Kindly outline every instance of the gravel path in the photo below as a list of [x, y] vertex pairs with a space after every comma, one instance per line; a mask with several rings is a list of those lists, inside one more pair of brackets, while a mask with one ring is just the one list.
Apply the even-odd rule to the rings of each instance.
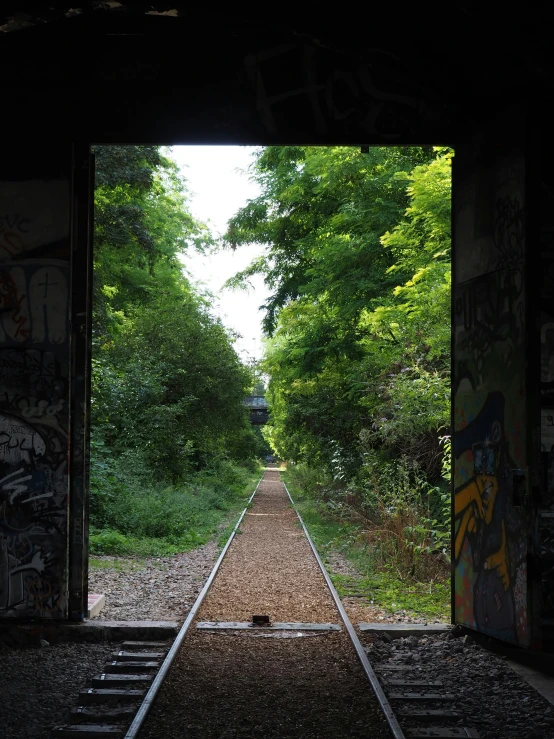
[[[350, 641], [345, 633], [329, 633], [315, 637], [278, 638], [269, 632], [263, 639], [238, 632], [213, 633], [197, 631], [193, 625], [141, 733], [141, 739], [188, 737], [201, 739], [231, 737], [360, 737], [389, 737], [389, 731]], [[272, 621], [340, 623], [340, 616], [276, 471], [267, 471], [263, 482], [198, 615], [200, 621], [250, 621], [253, 614], [268, 615]]]
[[89, 592], [105, 594], [106, 605], [94, 620], [172, 620], [182, 623], [195, 600], [214, 565], [219, 551], [214, 541], [191, 551], [168, 557], [141, 559], [134, 558], [94, 557], [96, 565], [89, 570]]

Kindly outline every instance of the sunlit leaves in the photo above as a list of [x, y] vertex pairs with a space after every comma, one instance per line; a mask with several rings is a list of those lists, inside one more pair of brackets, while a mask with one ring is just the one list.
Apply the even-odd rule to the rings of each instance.
[[[275, 326], [267, 351], [264, 370], [270, 375], [271, 426], [267, 433], [278, 452], [293, 459], [329, 464], [337, 456], [351, 460], [368, 444], [392, 454], [408, 451], [419, 462], [428, 463], [431, 475], [440, 453], [437, 436], [449, 421], [450, 275], [450, 149], [427, 150], [386, 148], [371, 150], [369, 156], [345, 147], [322, 149], [306, 147], [286, 153], [278, 148], [269, 149], [258, 157], [266, 188], [259, 200], [265, 202], [260, 223], [269, 245], [267, 258], [250, 269], [264, 272], [268, 283], [276, 288], [268, 307], [268, 327]], [[301, 221], [311, 228], [288, 238]], [[245, 228], [243, 237], [257, 238], [255, 233]], [[245, 225], [240, 212], [232, 223]]]
[[159, 147], [97, 147], [97, 188], [95, 194], [95, 290], [93, 332], [93, 396], [92, 401], [93, 441], [105, 443], [111, 454], [122, 456], [133, 454], [140, 457], [143, 468], [160, 480], [178, 481], [191, 468], [202, 467], [222, 456], [247, 459], [260, 444], [252, 432], [243, 400], [254, 380], [251, 371], [242, 365], [233, 347], [233, 338], [220, 322], [212, 317], [208, 300], [196, 291], [185, 278], [179, 257], [189, 248], [202, 248], [214, 241], [207, 227], [194, 218], [187, 205], [187, 188], [174, 163], [160, 153]]
[[262, 187], [262, 194], [239, 211], [230, 222], [225, 241], [234, 248], [242, 244], [255, 243], [267, 245], [267, 258], [242, 275], [245, 279], [254, 272], [263, 274], [272, 294], [266, 305], [265, 327], [269, 334], [274, 331], [279, 313], [289, 302], [307, 296], [316, 297], [327, 291], [328, 300], [354, 318], [387, 285], [394, 285], [385, 272], [393, 262], [393, 256], [381, 247], [380, 237], [398, 222], [407, 205], [406, 182], [397, 178], [396, 173], [432, 158], [432, 153], [421, 148], [378, 147], [365, 154], [352, 147], [268, 147], [259, 151], [250, 174]]

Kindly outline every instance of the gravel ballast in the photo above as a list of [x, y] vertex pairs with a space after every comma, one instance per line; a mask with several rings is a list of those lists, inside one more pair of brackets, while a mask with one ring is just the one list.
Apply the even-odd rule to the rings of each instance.
[[90, 688], [90, 681], [93, 676], [100, 673], [113, 651], [119, 648], [117, 644], [46, 644], [41, 646], [16, 649], [0, 646], [0, 667], [1, 679], [0, 702], [0, 738], [5, 739], [49, 739], [51, 727], [57, 723], [62, 723], [70, 710], [77, 705], [78, 691]]
[[[482, 739], [554, 739], [554, 707], [510, 668], [502, 657], [492, 654], [481, 647], [468, 635], [456, 637], [452, 634], [400, 638], [390, 642], [363, 632], [359, 637], [366, 647], [369, 658], [381, 680], [390, 665], [397, 669], [388, 678], [405, 678], [426, 681], [441, 681], [447, 691], [455, 696], [453, 701], [422, 706], [411, 705], [410, 709], [421, 708], [454, 710], [464, 717], [458, 724], [476, 729]], [[398, 707], [393, 700], [393, 709], [398, 712]]]
[[[275, 724], [275, 736], [318, 736], [317, 721], [336, 725], [340, 712], [341, 728], [338, 737], [369, 736], [358, 704], [368, 699], [367, 682], [352, 680], [357, 687], [344, 697], [339, 713], [333, 700], [328, 701], [330, 675], [358, 675], [355, 664], [338, 657], [337, 645], [344, 634], [304, 632], [303, 637], [293, 633], [222, 632], [200, 634], [194, 630], [188, 638], [194, 645], [189, 673], [183, 677], [181, 697], [191, 704], [204, 703], [202, 710], [190, 713], [185, 736], [257, 736], [264, 728], [264, 713], [282, 716], [281, 724]], [[554, 739], [554, 707], [510, 669], [506, 661], [480, 647], [471, 637], [421, 636], [387, 641], [365, 631], [359, 635], [376, 669], [392, 661], [405, 666], [404, 676], [440, 679], [456, 697], [455, 708], [472, 720], [462, 723], [476, 728], [484, 739]], [[42, 644], [36, 636], [5, 644], [0, 630], [0, 737], [8, 739], [48, 739], [52, 725], [64, 723], [70, 709], [77, 705], [78, 690], [90, 687], [91, 678], [99, 673], [119, 644]], [[107, 568], [91, 570], [91, 591], [106, 593], [106, 608], [95, 621], [109, 620], [167, 619], [182, 622], [212, 568], [218, 553], [215, 543], [174, 557], [140, 559], [101, 557]], [[264, 610], [279, 600], [285, 605], [270, 613], [273, 620], [310, 620], [320, 613], [323, 621], [337, 621], [318, 586], [312, 590], [308, 580], [319, 577], [315, 564], [303, 559], [298, 569], [306, 587], [304, 605], [298, 605], [290, 593], [291, 571], [281, 563], [284, 587], [278, 585], [271, 596], [269, 549], [259, 547], [255, 557], [265, 574], [259, 602], [250, 586], [237, 588], [224, 561], [220, 583], [228, 590], [225, 599], [213, 589], [198, 619], [251, 620], [250, 608], [257, 604]], [[353, 623], [366, 622], [396, 623], [425, 621], [401, 612], [392, 613], [356, 598], [342, 600]], [[282, 544], [297, 557], [302, 533], [286, 503], [276, 515], [293, 525]], [[253, 548], [250, 526], [266, 526], [269, 517], [252, 514], [272, 512], [252, 507], [233, 548], [243, 541]], [[220, 706], [229, 705], [231, 713], [243, 713], [244, 728], [234, 735], [228, 727], [231, 718]], [[357, 575], [337, 552], [329, 561], [334, 572]], [[297, 698], [287, 690], [288, 676], [293, 668], [297, 675], [298, 694], [306, 707], [300, 711]], [[213, 712], [214, 704], [219, 703], [212, 734], [204, 732], [203, 717]], [[255, 576], [244, 550], [241, 563], [247, 580]], [[244, 690], [237, 690], [236, 662], [241, 653], [239, 676]], [[165, 730], [161, 725], [148, 736], [163, 739]], [[307, 670], [297, 670], [299, 654], [304, 656]], [[264, 642], [264, 659], [260, 660], [257, 642]]]
[[[193, 624], [141, 734], [141, 739], [189, 737], [341, 737], [390, 737], [390, 732], [346, 632], [325, 634], [315, 637], [280, 638], [278, 634], [259, 639], [239, 632], [210, 633], [196, 630]], [[267, 615], [272, 622], [341, 623], [340, 616], [277, 472], [268, 471], [198, 615], [198, 621], [251, 621], [253, 615]]]
[[95, 557], [96, 566], [89, 570], [89, 592], [105, 594], [106, 604], [94, 620], [174, 620], [182, 623], [210, 573], [218, 556], [218, 547], [214, 541], [193, 550], [173, 556], [141, 559], [126, 557]]

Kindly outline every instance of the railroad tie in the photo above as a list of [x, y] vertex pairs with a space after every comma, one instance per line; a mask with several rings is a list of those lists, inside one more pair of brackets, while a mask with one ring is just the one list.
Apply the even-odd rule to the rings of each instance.
[[388, 686], [410, 688], [439, 688], [444, 687], [444, 683], [440, 681], [432, 681], [412, 679], [387, 679], [383, 681], [387, 687]]
[[136, 711], [135, 707], [131, 705], [112, 707], [108, 707], [104, 705], [98, 706], [79, 706], [72, 709], [70, 715], [70, 721], [72, 724], [91, 723], [98, 723], [126, 721], [127, 722], [133, 717]]
[[115, 661], [146, 661], [163, 659], [167, 651], [168, 650], [152, 652], [128, 651], [121, 650], [117, 652], [114, 652], [112, 656]]
[[444, 722], [459, 721], [465, 718], [462, 713], [452, 710], [428, 709], [426, 710], [405, 710], [400, 712], [399, 715], [408, 721], [417, 721], [415, 722], [425, 721], [429, 722], [431, 721]]
[[406, 735], [407, 739], [479, 739], [479, 733], [475, 730], [470, 728], [460, 727], [443, 728], [440, 727], [436, 728], [406, 729]]
[[144, 696], [146, 692], [144, 689], [114, 688], [109, 688], [105, 689], [99, 688], [88, 688], [90, 689], [80, 691], [79, 696], [80, 705], [120, 703], [138, 703]]
[[138, 661], [113, 661], [106, 664], [105, 669], [105, 673], [128, 673], [131, 671], [138, 674], [153, 672], [159, 668], [160, 664], [160, 660], [154, 660], [148, 661], [144, 660]]
[[392, 692], [388, 694], [389, 700], [400, 701], [404, 700], [417, 701], [440, 701], [451, 702], [455, 701], [455, 695], [450, 693], [444, 693], [426, 692], [423, 690], [412, 691]]
[[167, 652], [167, 647], [165, 642], [155, 641], [124, 641], [122, 645], [122, 649], [156, 649], [160, 651]]
[[92, 679], [92, 687], [121, 687], [125, 685], [130, 685], [138, 683], [150, 683], [153, 679], [152, 675], [144, 674], [118, 674], [104, 673], [98, 676], [97, 676]]
[[51, 733], [51, 738], [76, 739], [84, 737], [91, 739], [117, 739], [124, 736], [125, 731], [123, 727], [119, 726], [115, 726], [108, 724], [79, 724], [77, 725], [63, 725], [54, 728]]

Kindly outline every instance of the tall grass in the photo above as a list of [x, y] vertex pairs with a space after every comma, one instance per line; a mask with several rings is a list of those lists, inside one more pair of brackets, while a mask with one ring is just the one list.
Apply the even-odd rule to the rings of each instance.
[[158, 480], [136, 453], [123, 454], [116, 460], [107, 449], [101, 445], [94, 449], [91, 466], [91, 522], [90, 549], [92, 554], [122, 554], [163, 555], [186, 550], [204, 543], [215, 537], [227, 514], [240, 508], [248, 496], [261, 473], [257, 466], [242, 467], [223, 459], [214, 460], [211, 466], [197, 473], [191, 473], [176, 486]]
[[368, 459], [366, 454], [366, 461], [350, 490], [350, 494], [355, 503], [355, 514], [363, 520], [361, 535], [366, 543], [371, 546], [376, 564], [382, 568], [393, 569], [401, 580], [430, 581], [444, 578], [449, 573], [450, 527], [450, 493], [448, 485], [431, 485], [425, 478], [417, 464], [404, 455], [393, 461], [383, 462], [376, 454]]
[[[286, 476], [307, 526], [323, 555], [334, 550], [343, 552], [361, 574], [359, 586], [371, 593], [387, 607], [402, 605], [412, 610], [444, 617], [448, 616], [450, 533], [450, 493], [447, 479], [439, 485], [430, 485], [416, 464], [405, 456], [388, 462], [377, 454], [366, 455], [364, 464], [355, 477], [344, 483], [340, 474], [332, 475], [321, 468], [316, 470], [303, 465], [289, 466]], [[339, 576], [336, 585], [340, 587], [342, 582]], [[445, 456], [451, 451], [446, 447]]]

